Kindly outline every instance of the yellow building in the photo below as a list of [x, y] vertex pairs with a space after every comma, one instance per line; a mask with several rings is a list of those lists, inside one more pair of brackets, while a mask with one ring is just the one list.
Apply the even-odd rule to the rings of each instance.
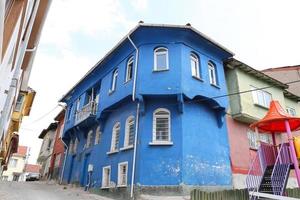
[[21, 123], [24, 116], [29, 116], [30, 112], [36, 92], [32, 89], [30, 88], [29, 87], [27, 91], [22, 91], [20, 92], [16, 102], [14, 110], [10, 121], [8, 130], [3, 142], [2, 143], [2, 149], [0, 153], [0, 160], [4, 170], [6, 170], [9, 159], [12, 154], [17, 152], [18, 146], [18, 138], [19, 138], [18, 134]]

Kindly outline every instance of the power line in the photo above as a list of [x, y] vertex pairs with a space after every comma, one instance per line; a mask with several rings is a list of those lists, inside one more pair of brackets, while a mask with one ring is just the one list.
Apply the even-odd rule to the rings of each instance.
[[[237, 92], [221, 95], [210, 97], [206, 97], [208, 98], [194, 100], [190, 101], [191, 103], [194, 102], [201, 103], [199, 102], [204, 102], [208, 101], [212, 99], [217, 99], [232, 96], [236, 95], [243, 94], [250, 92], [267, 89], [270, 88], [277, 87], [275, 86], [264, 86], [266, 87], [262, 87], [248, 90]], [[29, 124], [26, 126], [31, 125], [43, 119], [44, 118], [56, 109], [60, 105], [56, 105], [55, 107], [45, 114], [33, 121]], [[296, 83], [299, 83], [300, 81], [300, 80], [294, 80], [296, 81], [292, 81], [284, 83], [282, 84], [289, 85]], [[117, 111], [119, 109], [106, 109], [108, 110], [104, 110], [107, 112]], [[172, 103], [174, 104], [167, 104], [164, 106], [168, 106], [177, 105], [177, 103]], [[88, 111], [80, 111], [81, 113], [86, 112], [91, 112], [91, 110], [86, 110]], [[98, 112], [94, 113], [96, 114], [100, 113]]]

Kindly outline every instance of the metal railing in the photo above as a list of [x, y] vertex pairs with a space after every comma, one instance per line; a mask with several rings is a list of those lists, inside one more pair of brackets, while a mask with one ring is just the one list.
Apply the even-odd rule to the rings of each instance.
[[258, 198], [252, 194], [258, 192], [265, 171], [267, 167], [267, 166], [274, 165], [276, 161], [277, 152], [275, 147], [272, 145], [265, 143], [261, 142], [261, 146], [259, 147], [256, 155], [252, 162], [250, 169], [246, 178], [246, 183], [249, 195], [249, 199], [251, 200], [255, 200]]
[[271, 180], [273, 192], [276, 195], [283, 195], [284, 190], [286, 183], [289, 173], [290, 165], [292, 164], [291, 155], [290, 157], [289, 147], [290, 147], [288, 143], [285, 143], [281, 145], [276, 161], [274, 167], [271, 177]]
[[97, 109], [97, 103], [94, 101], [92, 101], [90, 102], [84, 106], [83, 106], [81, 110], [77, 111], [76, 110], [75, 119], [75, 124], [77, 124], [88, 118], [88, 117], [92, 115], [96, 115]]

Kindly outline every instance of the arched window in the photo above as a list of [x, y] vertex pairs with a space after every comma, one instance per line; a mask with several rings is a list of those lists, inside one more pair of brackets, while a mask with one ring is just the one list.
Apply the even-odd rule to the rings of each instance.
[[170, 133], [170, 111], [166, 109], [162, 108], [158, 108], [160, 109], [155, 110], [153, 114], [153, 143], [166, 143], [171, 142]]
[[193, 53], [191, 53], [190, 58], [191, 68], [192, 76], [200, 79], [201, 78], [200, 73], [199, 63], [199, 59], [197, 55]]
[[125, 128], [125, 132], [124, 147], [132, 147], [134, 143], [134, 138], [135, 128], [134, 124], [135, 126], [135, 121], [134, 116], [131, 116], [127, 118]]
[[154, 50], [154, 71], [168, 70], [169, 68], [168, 53], [168, 49], [163, 47], [159, 47]]
[[133, 76], [133, 69], [134, 61], [132, 56], [128, 61], [126, 67], [126, 73], [125, 82], [127, 82], [131, 80]]
[[118, 121], [114, 126], [112, 132], [111, 150], [111, 152], [119, 151], [118, 150], [119, 144], [120, 128], [120, 124]]
[[102, 134], [100, 130], [100, 126], [98, 126], [96, 130], [95, 137], [95, 145], [99, 144], [101, 139], [101, 136]]
[[93, 138], [93, 132], [94, 131], [90, 130], [87, 135], [87, 137], [86, 148], [87, 148], [91, 147]]
[[69, 145], [68, 149], [69, 147], [68, 151], [69, 149], [69, 154], [73, 154], [74, 142], [71, 138]]
[[118, 73], [118, 69], [115, 69], [113, 72], [112, 76], [111, 87], [110, 92], [111, 92], [115, 91], [117, 83]]
[[217, 77], [216, 68], [215, 64], [210, 61], [208, 63], [208, 68], [209, 74], [210, 84], [215, 85], [219, 84], [217, 82]]

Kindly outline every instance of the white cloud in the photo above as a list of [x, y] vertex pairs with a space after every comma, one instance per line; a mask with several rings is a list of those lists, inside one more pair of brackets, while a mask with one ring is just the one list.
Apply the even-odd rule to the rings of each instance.
[[136, 10], [140, 12], [145, 11], [143, 10], [147, 9], [148, 5], [148, 0], [130, 0], [130, 3], [132, 7]]
[[132, 25], [134, 23], [127, 19], [123, 13], [122, 8], [118, 0], [91, 0], [87, 1], [75, 0], [57, 0], [52, 2], [47, 19], [45, 28], [43, 32], [43, 38], [42, 43], [51, 44], [55, 44], [59, 47], [65, 48], [69, 46], [72, 41], [71, 38], [71, 34], [80, 32], [86, 34], [91, 37], [99, 37], [104, 36], [108, 37], [115, 33], [116, 28], [124, 27], [128, 30]]

